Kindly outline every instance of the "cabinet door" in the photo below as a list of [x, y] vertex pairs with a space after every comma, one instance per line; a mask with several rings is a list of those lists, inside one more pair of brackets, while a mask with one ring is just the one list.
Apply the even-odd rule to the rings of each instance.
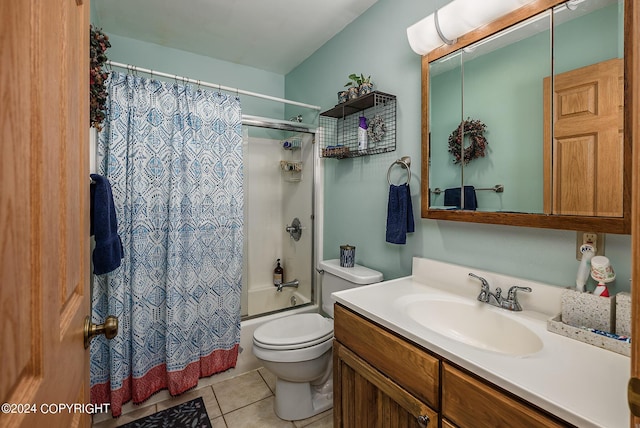
[[378, 427], [382, 428], [403, 427], [438, 427], [437, 413], [404, 389], [379, 372], [337, 341], [334, 341], [334, 427], [338, 428], [365, 427], [369, 428]]
[[557, 421], [524, 403], [509, 396], [471, 376], [447, 364], [443, 364], [442, 395], [442, 416], [461, 428], [509, 428], [513, 427], [524, 428], [557, 428], [570, 426]]
[[334, 316], [334, 333], [336, 339], [381, 372], [418, 399], [435, 409], [439, 409], [439, 360], [416, 346], [383, 329], [366, 319], [338, 305], [335, 305]]
[[458, 428], [447, 420], [443, 419], [442, 422], [442, 428]]

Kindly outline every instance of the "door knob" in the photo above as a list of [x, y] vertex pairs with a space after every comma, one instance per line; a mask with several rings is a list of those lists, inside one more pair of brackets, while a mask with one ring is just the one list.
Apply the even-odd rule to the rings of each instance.
[[92, 323], [90, 318], [88, 315], [85, 319], [84, 328], [84, 347], [85, 349], [89, 347], [90, 342], [93, 337], [102, 334], [104, 334], [106, 338], [110, 340], [117, 336], [118, 328], [118, 321], [117, 317], [113, 316], [107, 316], [103, 324], [96, 324]]
[[421, 415], [417, 417], [417, 419], [418, 425], [422, 428], [427, 428], [430, 422], [430, 418], [426, 415]]

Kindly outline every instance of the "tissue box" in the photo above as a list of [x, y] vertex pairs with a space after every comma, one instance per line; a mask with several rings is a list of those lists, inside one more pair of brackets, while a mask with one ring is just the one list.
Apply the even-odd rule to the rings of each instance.
[[623, 336], [631, 336], [631, 295], [626, 292], [621, 292], [616, 295], [615, 300], [616, 304], [615, 311], [615, 334]]
[[575, 327], [586, 327], [609, 332], [613, 332], [615, 328], [615, 297], [604, 297], [569, 289], [562, 291], [562, 322]]

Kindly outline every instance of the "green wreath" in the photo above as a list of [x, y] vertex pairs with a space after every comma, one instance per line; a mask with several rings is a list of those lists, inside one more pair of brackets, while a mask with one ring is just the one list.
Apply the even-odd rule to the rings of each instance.
[[[484, 157], [488, 143], [484, 135], [486, 129], [486, 125], [480, 121], [468, 118], [459, 125], [451, 134], [448, 139], [448, 152], [454, 156], [454, 164], [461, 164], [462, 152], [464, 152], [464, 165], [468, 164], [470, 161], [479, 157]], [[464, 148], [465, 137], [468, 137], [469, 145]]]

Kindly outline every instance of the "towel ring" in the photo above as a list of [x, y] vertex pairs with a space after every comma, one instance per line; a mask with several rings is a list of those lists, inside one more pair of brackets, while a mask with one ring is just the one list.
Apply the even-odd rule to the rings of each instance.
[[388, 170], [387, 176], [387, 180], [390, 186], [391, 185], [392, 185], [390, 178], [391, 170], [392, 169], [394, 165], [399, 164], [403, 169], [404, 167], [407, 171], [407, 180], [405, 184], [409, 184], [409, 183], [411, 179], [411, 172], [410, 167], [411, 163], [411, 159], [409, 156], [405, 156], [399, 159], [398, 159], [391, 164]]

